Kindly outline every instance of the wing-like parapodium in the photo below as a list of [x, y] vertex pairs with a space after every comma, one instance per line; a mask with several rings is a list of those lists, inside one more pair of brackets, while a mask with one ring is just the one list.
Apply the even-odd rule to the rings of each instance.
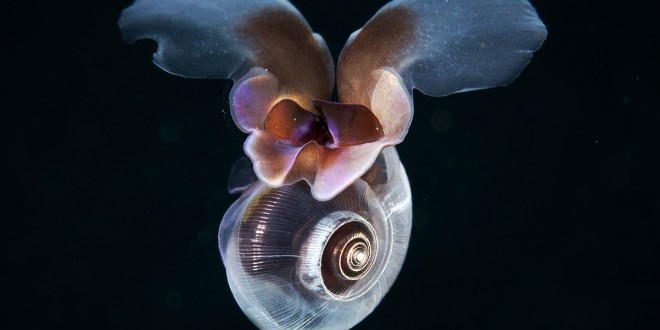
[[146, 38], [158, 41], [158, 49], [154, 56], [154, 62], [165, 71], [179, 76], [199, 78], [228, 78], [238, 81], [253, 68], [259, 68], [258, 72], [268, 72], [275, 76], [278, 98], [290, 97], [304, 105], [316, 98], [327, 99], [331, 94], [334, 80], [333, 63], [328, 49], [322, 38], [313, 32], [301, 14], [288, 1], [268, 0], [138, 0], [122, 13], [119, 23], [124, 39], [128, 42]]
[[399, 73], [410, 92], [414, 88], [432, 96], [442, 96], [453, 93], [505, 85], [514, 80], [530, 60], [533, 52], [539, 48], [545, 39], [547, 31], [531, 4], [525, 0], [437, 0], [433, 1], [411, 0], [395, 0], [386, 5], [361, 29], [351, 35], [339, 59], [337, 78], [339, 95], [342, 102], [368, 104], [377, 78], [374, 74], [379, 67], [390, 67]]

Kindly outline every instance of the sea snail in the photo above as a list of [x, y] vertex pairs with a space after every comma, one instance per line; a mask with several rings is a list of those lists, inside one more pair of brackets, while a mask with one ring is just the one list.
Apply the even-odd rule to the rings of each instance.
[[409, 240], [412, 221], [411, 200], [408, 178], [393, 146], [384, 149], [368, 172], [333, 199], [321, 202], [311, 197], [309, 185], [303, 182], [277, 188], [271, 188], [258, 181], [254, 182], [229, 209], [222, 220], [219, 232], [219, 245], [231, 289], [237, 302], [254, 324], [263, 329], [276, 329], [320, 328], [347, 329], [358, 323], [375, 308], [394, 282], [403, 264]]

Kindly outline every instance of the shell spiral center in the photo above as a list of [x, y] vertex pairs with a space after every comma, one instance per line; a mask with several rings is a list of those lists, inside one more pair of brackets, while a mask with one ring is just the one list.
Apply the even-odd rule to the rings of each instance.
[[363, 219], [346, 219], [330, 236], [324, 248], [321, 263], [321, 271], [323, 284], [327, 291], [333, 295], [344, 298], [359, 294], [363, 286], [358, 281], [368, 275], [375, 262], [378, 243], [374, 229], [370, 223]]

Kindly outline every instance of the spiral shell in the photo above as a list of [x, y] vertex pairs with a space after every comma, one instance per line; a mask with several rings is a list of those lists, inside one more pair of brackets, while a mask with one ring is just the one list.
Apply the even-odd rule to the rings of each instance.
[[219, 230], [219, 245], [231, 289], [237, 302], [254, 324], [263, 329], [297, 329], [316, 328], [348, 329], [364, 319], [378, 304], [396, 279], [404, 260], [409, 240], [412, 221], [410, 190], [406, 174], [394, 148], [390, 146], [383, 151], [370, 171], [330, 201], [320, 202], [311, 197], [309, 186], [303, 182], [278, 188], [270, 188], [258, 182], [249, 187], [225, 214]]

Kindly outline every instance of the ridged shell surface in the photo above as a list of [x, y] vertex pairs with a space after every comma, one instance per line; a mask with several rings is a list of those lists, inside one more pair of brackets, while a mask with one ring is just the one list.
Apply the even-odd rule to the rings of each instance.
[[325, 202], [319, 202], [312, 197], [308, 185], [303, 182], [278, 188], [270, 188], [258, 182], [249, 187], [224, 215], [219, 232], [219, 245], [231, 289], [238, 304], [253, 322], [262, 329], [348, 329], [364, 319], [378, 304], [396, 279], [403, 263], [409, 241], [412, 217], [410, 191], [406, 174], [394, 148], [390, 146], [383, 151], [371, 169], [362, 177], [333, 199]]

